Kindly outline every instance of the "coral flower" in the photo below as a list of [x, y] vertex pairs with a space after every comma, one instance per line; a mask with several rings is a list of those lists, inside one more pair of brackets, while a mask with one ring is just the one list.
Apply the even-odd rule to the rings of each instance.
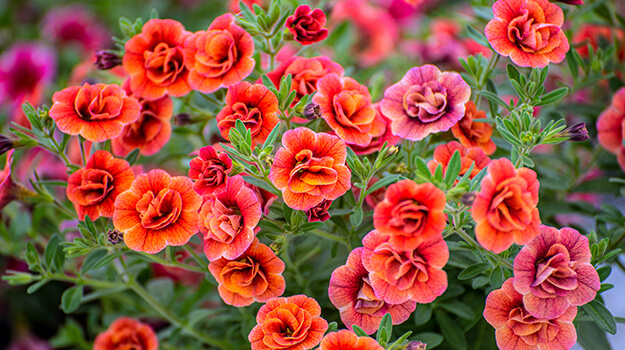
[[363, 267], [362, 259], [364, 248], [356, 248], [348, 256], [346, 265], [338, 267], [332, 274], [330, 281], [328, 293], [330, 300], [340, 313], [341, 319], [348, 328], [356, 325], [363, 329], [367, 334], [373, 334], [379, 327], [382, 318], [387, 312], [391, 314], [393, 324], [400, 324], [407, 320], [416, 307], [416, 302], [409, 300], [400, 303], [392, 304], [386, 302], [377, 297], [371, 284], [369, 272]]
[[569, 350], [575, 345], [577, 338], [576, 330], [572, 323], [577, 313], [577, 307], [570, 307], [559, 317], [548, 319], [534, 317], [528, 312], [523, 304], [523, 296], [513, 288], [512, 278], [505, 281], [501, 289], [495, 290], [488, 295], [483, 315], [487, 322], [495, 328], [496, 341], [499, 349], [504, 350]]
[[0, 211], [12, 201], [22, 199], [31, 196], [36, 196], [37, 194], [29, 191], [19, 183], [15, 182], [12, 176], [11, 167], [13, 163], [13, 154], [14, 150], [9, 150], [6, 156], [6, 160], [4, 169], [0, 171]]
[[610, 106], [602, 112], [597, 121], [598, 142], [608, 151], [617, 155], [617, 159], [620, 166], [625, 172], [625, 147], [622, 142], [625, 138], [625, 88], [620, 88], [614, 95]]
[[285, 131], [282, 140], [283, 147], [277, 151], [269, 176], [273, 184], [282, 191], [284, 201], [289, 207], [299, 210], [307, 210], [318, 205], [324, 200], [334, 200], [340, 197], [350, 188], [351, 172], [345, 165], [347, 153], [345, 143], [336, 136], [323, 133], [318, 134], [307, 128], [301, 127], [296, 129]]
[[188, 80], [192, 88], [207, 93], [213, 92], [222, 87], [228, 87], [240, 82], [252, 72], [256, 61], [252, 57], [254, 50], [254, 44], [251, 35], [235, 24], [233, 15], [228, 13], [216, 18], [206, 31], [199, 31], [188, 37], [185, 41], [185, 63], [190, 72]]
[[379, 137], [385, 133], [386, 124], [374, 107], [367, 87], [359, 84], [354, 79], [347, 77], [341, 78], [336, 74], [332, 73], [320, 79], [317, 83], [318, 92], [313, 98], [313, 102], [319, 105], [322, 111], [322, 117], [340, 138], [349, 144], [354, 144], [360, 146], [368, 146], [374, 137]]
[[218, 290], [221, 297], [226, 304], [238, 307], [251, 305], [254, 301], [263, 302], [283, 294], [285, 289], [285, 281], [281, 274], [285, 268], [284, 262], [279, 259], [271, 249], [254, 238], [253, 242], [245, 252], [233, 260], [222, 258], [212, 261], [209, 265], [209, 270], [219, 284]]
[[181, 176], [171, 177], [166, 171], [155, 169], [146, 174], [139, 175], [132, 184], [130, 189], [120, 194], [115, 201], [115, 211], [113, 217], [113, 222], [116, 229], [124, 234], [124, 241], [129, 248], [138, 251], [154, 254], [164, 249], [167, 245], [178, 246], [185, 245], [198, 230], [197, 220], [198, 216], [198, 210], [202, 204], [202, 198], [193, 189], [191, 180]]
[[[121, 156], [125, 156], [131, 151], [136, 148], [140, 149], [141, 154], [146, 155], [152, 155], [159, 151], [169, 140], [172, 129], [170, 121], [173, 111], [173, 102], [169, 96], [164, 96], [160, 98], [152, 101], [138, 98], [141, 108], [141, 116], [134, 122], [125, 126], [120, 136], [111, 140], [112, 149], [115, 154]], [[121, 86], [125, 89], [128, 96], [133, 96], [129, 86], [128, 80]]]
[[331, 217], [328, 212], [328, 210], [332, 204], [332, 200], [325, 200], [316, 206], [305, 211], [309, 223], [310, 222], [323, 221], [321, 222], [327, 221]]
[[270, 133], [279, 121], [277, 116], [278, 110], [278, 99], [268, 88], [261, 84], [254, 84], [244, 81], [229, 88], [226, 97], [226, 106], [220, 111], [216, 117], [218, 127], [222, 136], [229, 141], [229, 132], [231, 128], [235, 126], [237, 120], [241, 120], [247, 128], [251, 131], [252, 145], [264, 142]]
[[436, 67], [432, 65], [423, 65], [425, 66], [411, 68], [401, 80], [387, 89], [384, 94], [384, 98], [381, 103], [381, 109], [385, 116], [392, 120], [391, 128], [394, 135], [413, 141], [418, 141], [431, 134], [449, 130], [465, 113], [465, 103], [470, 99], [471, 89], [458, 73], [450, 72], [442, 72]]
[[256, 319], [258, 324], [253, 328], [249, 335], [252, 350], [270, 350], [274, 349], [291, 350], [303, 350], [312, 349], [320, 343], [328, 327], [327, 321], [320, 317], [321, 309], [316, 300], [303, 295], [297, 295], [286, 298], [272, 298], [259, 309]]
[[455, 152], [458, 151], [461, 158], [461, 167], [459, 176], [463, 176], [468, 171], [472, 164], [474, 164], [473, 169], [469, 176], [470, 179], [474, 178], [478, 173], [490, 163], [490, 158], [485, 155], [482, 149], [476, 147], [468, 148], [468, 149], [456, 141], [449, 142], [449, 143], [437, 146], [434, 152], [434, 159], [427, 164], [431, 172], [435, 171], [438, 165], [442, 165], [443, 173], [445, 175], [450, 161]]
[[227, 153], [216, 151], [211, 145], [200, 148], [198, 157], [193, 158], [190, 162], [190, 167], [188, 175], [194, 182], [193, 188], [204, 197], [211, 194], [221, 192], [225, 190], [227, 178], [233, 168], [232, 162]]
[[526, 67], [545, 67], [551, 62], [560, 63], [569, 49], [569, 42], [561, 27], [564, 21], [563, 11], [560, 7], [545, 0], [498, 0], [493, 5], [494, 18], [487, 25], [485, 29], [485, 35], [495, 51], [503, 56], [508, 56], [516, 65]]
[[295, 13], [287, 19], [285, 26], [293, 36], [294, 40], [298, 41], [301, 45], [309, 45], [321, 41], [326, 38], [328, 34], [328, 30], [324, 27], [326, 23], [326, 16], [322, 9], [316, 9], [312, 10], [308, 5], [300, 5], [295, 11]]
[[384, 123], [384, 133], [379, 136], [372, 137], [371, 141], [368, 145], [364, 146], [360, 146], [355, 144], [350, 144], [349, 146], [356, 154], [361, 155], [365, 155], [373, 153], [380, 150], [385, 143], [387, 143], [387, 146], [391, 146], [396, 145], [400, 138], [394, 135], [393, 134], [391, 128], [391, 120], [386, 117], [382, 112], [380, 108], [380, 104], [377, 103], [372, 106], [374, 107]]
[[482, 149], [486, 155], [490, 155], [494, 153], [497, 147], [491, 138], [492, 134], [492, 126], [488, 123], [474, 122], [474, 119], [486, 119], [486, 115], [484, 111], [478, 110], [473, 102], [470, 101], [465, 104], [466, 109], [464, 117], [451, 128], [453, 134], [463, 146], [469, 148], [474, 147], [478, 147]]
[[580, 306], [592, 301], [600, 287], [600, 279], [595, 269], [590, 263], [591, 255], [588, 238], [571, 228], [562, 228], [561, 230], [543, 225], [540, 229], [540, 234], [520, 251], [515, 259], [514, 266], [514, 288], [523, 295], [523, 302], [527, 311], [536, 318], [555, 318], [561, 315], [571, 306]]
[[473, 204], [472, 211], [472, 216], [476, 223], [475, 231], [478, 242], [485, 248], [498, 254], [509, 248], [514, 243], [521, 245], [528, 244], [539, 232], [540, 218], [537, 210], [539, 185], [535, 171], [525, 168], [515, 169], [512, 163], [506, 157], [491, 161], [488, 167], [488, 173], [482, 181], [482, 187]]
[[130, 88], [135, 96], [151, 100], [162, 98], [165, 94], [178, 97], [185, 95], [191, 91], [191, 87], [188, 82], [189, 72], [185, 65], [184, 43], [186, 38], [190, 35], [179, 22], [169, 19], [150, 19], [143, 27], [142, 32], [136, 35], [125, 43], [125, 52], [122, 63], [124, 68], [130, 76]]
[[380, 233], [390, 236], [390, 243], [399, 250], [412, 250], [419, 246], [420, 242], [440, 238], [445, 226], [446, 218], [443, 212], [446, 201], [445, 193], [430, 183], [418, 184], [411, 180], [402, 180], [389, 186], [385, 194], [384, 200], [376, 205], [373, 216], [374, 226]]
[[204, 251], [210, 262], [222, 257], [229, 259], [236, 259], [248, 249], [254, 240], [255, 236], [254, 229], [257, 225], [262, 215], [260, 203], [253, 190], [245, 186], [242, 176], [238, 175], [231, 178], [227, 181], [224, 191], [207, 198], [206, 202], [202, 205], [199, 216], [199, 228], [204, 236]]
[[54, 94], [53, 99], [54, 103], [49, 112], [50, 117], [55, 120], [57, 127], [66, 134], [75, 135], [79, 134], [89, 141], [100, 142], [119, 136], [122, 132], [125, 125], [135, 122], [141, 115], [141, 104], [134, 98], [128, 97], [122, 88], [117, 85], [96, 84], [92, 85], [85, 83], [82, 87], [78, 86], [69, 87]]
[[103, 150], [99, 150], [92, 154], [84, 168], [80, 169], [68, 177], [67, 196], [74, 205], [80, 220], [84, 220], [86, 214], [94, 221], [101, 216], [106, 217], [112, 217], [115, 210], [115, 201], [118, 195], [129, 189], [135, 177], [133, 171], [128, 162], [122, 159], [116, 159], [108, 152]]
[[318, 350], [382, 350], [384, 349], [374, 338], [363, 336], [358, 336], [354, 333], [348, 330], [340, 330], [337, 332], [333, 332], [326, 335], [323, 339]]
[[363, 238], [364, 251], [362, 257], [362, 262], [365, 268], [370, 272], [369, 279], [376, 296], [388, 303], [398, 304], [411, 300], [420, 303], [429, 303], [433, 301], [445, 291], [448, 285], [446, 272], [442, 270], [449, 258], [448, 246], [442, 238], [421, 242], [414, 250], [401, 250], [394, 247], [388, 236], [374, 230]]
[[150, 326], [131, 318], [124, 317], [120, 317], [111, 324], [107, 330], [97, 336], [94, 343], [94, 350], [113, 350], [124, 349], [147, 350], [157, 350], [159, 346], [156, 335]]

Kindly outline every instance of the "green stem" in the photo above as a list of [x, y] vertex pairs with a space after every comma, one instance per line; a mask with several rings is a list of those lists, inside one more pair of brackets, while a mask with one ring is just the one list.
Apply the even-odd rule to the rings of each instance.
[[456, 233], [464, 240], [475, 248], [481, 251], [485, 254], [493, 258], [510, 269], [513, 270], [513, 265], [508, 261], [497, 254], [487, 250], [480, 246], [478, 242], [477, 242], [467, 233], [463, 229], [458, 227], [454, 227], [454, 232]]
[[195, 262], [201, 267], [203, 266], [207, 266], [208, 264], [202, 260], [192, 248], [188, 245], [183, 245], [184, 249], [190, 254]]
[[338, 242], [344, 245], [349, 248], [350, 248], [350, 246], [348, 242], [343, 238], [335, 236], [317, 229], [308, 232], [320, 237]]
[[186, 269], [190, 271], [201, 273], [206, 273], [205, 269], [199, 267], [195, 267], [173, 261], [171, 262], [166, 261], [166, 260], [153, 255], [142, 252], [137, 251], [133, 253], [135, 253], [142, 256], [144, 258], [160, 264], [166, 266], [181, 268]]

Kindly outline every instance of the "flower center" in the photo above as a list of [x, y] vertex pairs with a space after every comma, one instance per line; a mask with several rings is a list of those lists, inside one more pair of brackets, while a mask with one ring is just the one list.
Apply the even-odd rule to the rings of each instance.
[[[510, 41], [515, 43], [526, 52], [535, 53], [550, 48], [552, 49], [560, 44], [557, 38], [560, 28], [553, 24], [545, 23], [546, 19], [543, 9], [537, 4], [533, 2], [528, 2], [521, 11], [521, 14], [510, 22], [508, 26], [508, 37]], [[554, 43], [554, 38], [557, 43]]]
[[412, 252], [398, 252], [388, 243], [383, 243], [375, 250], [374, 255], [375, 259], [383, 262], [385, 270], [384, 279], [389, 283], [401, 290], [405, 290], [411, 288], [418, 282], [423, 283], [429, 281], [428, 263], [416, 250]]
[[375, 120], [376, 112], [369, 102], [366, 97], [355, 91], [343, 91], [333, 97], [333, 109], [334, 107], [337, 122], [344, 127], [356, 129], [360, 133], [365, 133], [370, 131], [372, 127], [371, 123]]
[[404, 200], [393, 207], [391, 218], [389, 222], [392, 226], [400, 228], [407, 235], [415, 235], [421, 233], [426, 223], [429, 211], [428, 207], [412, 200]]
[[77, 198], [78, 204], [84, 206], [98, 204], [114, 189], [113, 180], [113, 176], [108, 171], [97, 169], [85, 169], [81, 175], [81, 184], [73, 190], [73, 194]]
[[338, 173], [333, 167], [334, 159], [331, 157], [324, 157], [320, 158], [314, 157], [311, 150], [302, 150], [294, 157], [297, 161], [296, 165], [290, 173], [290, 182], [298, 180], [310, 185], [316, 186], [319, 185], [330, 185], [336, 183], [338, 177]]
[[171, 47], [166, 43], [161, 42], [155, 47], [153, 51], [146, 50], [144, 54], [145, 64], [148, 79], [154, 83], [161, 86], [167, 86], [173, 83], [184, 69], [184, 55], [182, 50], [178, 47]]
[[[224, 284], [227, 288], [245, 296], [254, 296], [251, 294], [259, 294], [265, 291], [268, 286], [268, 282], [259, 262], [255, 261], [253, 257], [248, 256], [236, 261], [232, 261], [227, 264], [221, 272], [221, 276], [224, 280]], [[253, 287], [250, 294], [243, 289], [248, 287]]]
[[[226, 30], [214, 30], [209, 33], [204, 41], [204, 47], [197, 52], [195, 58], [197, 63], [196, 68], [198, 72], [204, 75], [214, 77], [220, 76], [231, 70], [232, 66], [238, 61], [239, 54], [237, 49], [235, 40], [230, 32]], [[202, 41], [201, 37], [198, 41]]]
[[577, 274], [575, 270], [577, 263], [574, 261], [570, 261], [570, 256], [567, 248], [560, 244], [553, 244], [547, 253], [546, 257], [538, 262], [536, 266], [536, 273], [534, 282], [530, 285], [533, 287], [539, 287], [543, 290], [551, 294], [566, 295], [572, 290], [576, 289], [578, 285]]
[[433, 122], [439, 119], [444, 113], [447, 106], [447, 92], [446, 88], [436, 81], [430, 81], [422, 85], [416, 85], [411, 87], [404, 96], [404, 108], [410, 117], [417, 118], [425, 123]]
[[382, 316], [379, 311], [382, 309], [385, 304], [385, 302], [377, 298], [376, 297], [372, 287], [368, 276], [364, 276], [362, 280], [361, 286], [358, 292], [355, 307], [355, 311], [359, 313], [377, 316]]
[[79, 91], [75, 100], [75, 108], [81, 118], [87, 121], [96, 120], [105, 120], [115, 118], [120, 114], [123, 104], [122, 100], [123, 94], [121, 90], [115, 89], [111, 86], [106, 86], [102, 88], [91, 86], [84, 86]]
[[182, 208], [182, 199], [180, 194], [176, 191], [168, 189], [162, 189], [155, 197], [153, 192], [149, 191], [143, 195], [142, 199], [137, 202], [136, 207], [137, 211], [140, 213], [141, 223], [144, 228], [158, 230], [166, 227], [175, 222], [181, 214]]
[[514, 333], [522, 339], [526, 343], [533, 346], [538, 344], [550, 342], [556, 337], [559, 331], [558, 325], [553, 323], [549, 320], [545, 319], [538, 319], [534, 317], [521, 307], [519, 307], [510, 311], [507, 323]]
[[233, 206], [226, 206], [220, 201], [216, 199], [212, 209], [213, 215], [206, 218], [207, 221], [206, 226], [211, 228], [212, 238], [222, 243], [231, 243], [244, 227], [244, 222], [240, 208]]

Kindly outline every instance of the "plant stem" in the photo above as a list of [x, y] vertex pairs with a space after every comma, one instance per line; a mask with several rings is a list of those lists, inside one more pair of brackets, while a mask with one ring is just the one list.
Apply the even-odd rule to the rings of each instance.
[[464, 240], [475, 248], [479, 250], [483, 253], [495, 259], [507, 267], [512, 270], [514, 266], [508, 261], [497, 254], [487, 250], [480, 246], [469, 234], [465, 232], [462, 228], [454, 227], [454, 232], [456, 233]]
[[350, 246], [348, 242], [343, 238], [335, 236], [325, 232], [318, 230], [320, 229], [316, 229], [309, 232], [317, 236], [331, 240], [341, 243], [347, 247], [350, 248]]
[[191, 255], [193, 259], [200, 267], [205, 266], [207, 266], [207, 263], [204, 262], [191, 247], [188, 244], [183, 246], [186, 251]]
[[164, 259], [158, 257], [154, 255], [149, 254], [142, 252], [137, 251], [133, 252], [139, 255], [148, 260], [158, 263], [162, 265], [186, 269], [190, 271], [201, 273], [206, 273], [206, 270], [200, 267], [195, 267], [173, 261], [169, 262]]

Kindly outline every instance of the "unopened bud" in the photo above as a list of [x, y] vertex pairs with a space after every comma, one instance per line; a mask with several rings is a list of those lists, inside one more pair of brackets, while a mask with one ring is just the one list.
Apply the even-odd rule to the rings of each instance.
[[569, 141], [576, 142], [580, 142], [585, 141], [589, 139], [588, 130], [587, 132], [586, 126], [584, 122], [581, 122], [568, 127], [559, 134], [563, 136], [569, 138]]
[[461, 199], [460, 199], [463, 204], [467, 206], [472, 206], [473, 203], [476, 198], [476, 193], [474, 192], [467, 192], [462, 195]]
[[181, 126], [188, 125], [193, 123], [191, 118], [190, 114], [186, 113], [180, 113], [174, 116], [174, 124], [177, 126]]
[[96, 60], [95, 65], [98, 70], [108, 70], [113, 68], [122, 64], [122, 57], [121, 57], [113, 51], [107, 50], [95, 50]]
[[419, 341], [413, 341], [409, 343], [408, 343], [406, 347], [406, 350], [426, 350], [427, 344]]
[[386, 155], [389, 156], [393, 155], [394, 154], [398, 153], [399, 149], [397, 146], [391, 146], [390, 148], [389, 146], [386, 152]]
[[120, 232], [114, 229], [108, 231], [108, 239], [111, 244], [116, 244], [123, 240], [123, 233]]
[[15, 140], [11, 139], [4, 135], [0, 135], [0, 155], [1, 155], [16, 147], [16, 143]]
[[317, 119], [321, 117], [322, 113], [321, 109], [319, 105], [314, 103], [309, 103], [311, 104], [306, 105], [303, 111], [303, 116], [308, 120], [313, 120]]

